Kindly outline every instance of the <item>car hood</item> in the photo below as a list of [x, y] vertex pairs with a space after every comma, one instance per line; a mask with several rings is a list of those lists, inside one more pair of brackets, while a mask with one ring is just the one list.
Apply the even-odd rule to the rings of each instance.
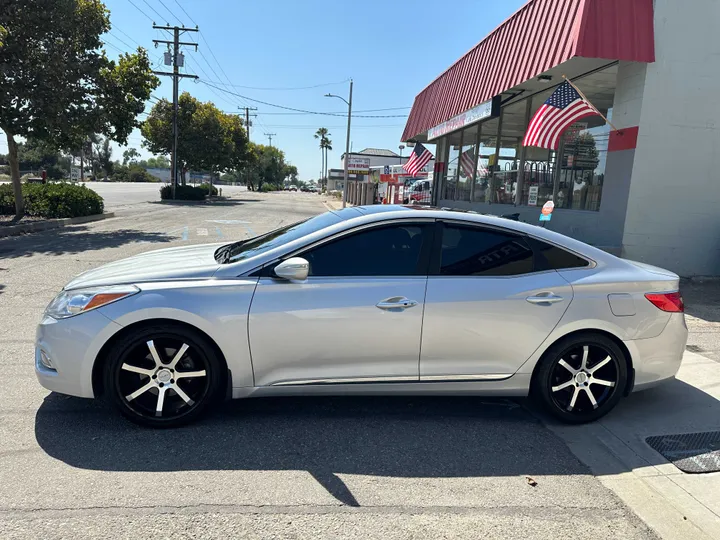
[[220, 265], [215, 261], [214, 253], [221, 244], [206, 244], [157, 250], [110, 263], [88, 271], [79, 275], [66, 285], [65, 290], [89, 287], [170, 280], [208, 278], [214, 274]]

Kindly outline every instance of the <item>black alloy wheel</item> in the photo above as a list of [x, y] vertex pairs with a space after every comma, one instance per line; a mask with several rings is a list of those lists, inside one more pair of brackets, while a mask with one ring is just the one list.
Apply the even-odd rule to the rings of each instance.
[[554, 416], [567, 423], [583, 423], [597, 420], [614, 408], [622, 397], [627, 383], [627, 361], [623, 352], [611, 339], [599, 334], [582, 334], [563, 340], [551, 347], [544, 356], [539, 365], [533, 381], [533, 392]]
[[139, 424], [154, 427], [175, 427], [186, 424], [195, 419], [217, 400], [223, 386], [222, 365], [212, 347], [203, 336], [196, 332], [171, 326], [158, 326], [144, 329], [119, 341], [110, 354], [105, 376], [105, 388], [113, 404], [125, 417]]

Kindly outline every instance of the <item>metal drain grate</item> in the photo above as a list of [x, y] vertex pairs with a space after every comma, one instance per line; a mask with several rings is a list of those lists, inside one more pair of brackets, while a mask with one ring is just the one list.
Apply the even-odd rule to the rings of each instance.
[[688, 473], [707, 473], [720, 471], [720, 431], [654, 436], [646, 438], [646, 443], [682, 471]]

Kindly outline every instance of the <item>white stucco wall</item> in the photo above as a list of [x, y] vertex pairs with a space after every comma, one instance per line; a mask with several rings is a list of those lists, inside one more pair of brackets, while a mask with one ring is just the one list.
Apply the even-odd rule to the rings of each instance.
[[720, 275], [720, 105], [717, 100], [720, 89], [720, 40], [717, 35], [720, 7], [718, 0], [695, 0], [688, 2], [673, 0], [655, 0], [656, 63], [647, 65], [641, 100], [638, 146], [636, 150], [629, 193], [623, 240], [623, 256], [668, 268], [684, 276], [697, 275]]

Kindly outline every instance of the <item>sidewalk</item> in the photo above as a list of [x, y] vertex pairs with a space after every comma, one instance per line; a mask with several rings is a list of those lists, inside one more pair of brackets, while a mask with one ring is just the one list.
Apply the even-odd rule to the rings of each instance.
[[631, 395], [620, 404], [617, 409], [599, 422], [580, 426], [566, 426], [544, 417], [545, 424], [563, 439], [576, 456], [587, 465], [603, 484], [614, 492], [642, 519], [665, 539], [720, 539], [720, 472], [693, 474], [683, 472], [647, 444], [646, 437], [720, 431], [720, 280], [683, 282], [681, 288], [687, 304], [687, 320], [690, 336], [683, 363], [676, 380], [664, 386]]
[[[328, 210], [333, 211], [340, 210], [344, 207], [341, 199], [337, 199], [333, 197], [327, 197], [323, 203]], [[355, 205], [349, 203], [345, 203], [347, 207], [351, 207]]]

